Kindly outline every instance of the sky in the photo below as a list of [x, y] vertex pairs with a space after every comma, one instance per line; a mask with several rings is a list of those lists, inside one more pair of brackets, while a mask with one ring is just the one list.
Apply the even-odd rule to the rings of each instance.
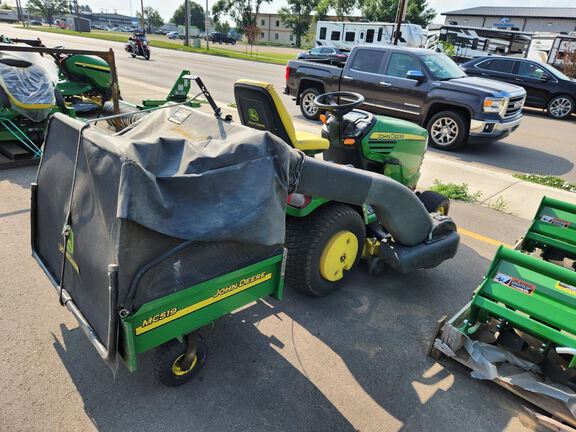
[[[78, 0], [79, 4], [88, 4], [94, 12], [114, 12], [115, 9], [119, 14], [133, 15], [140, 7], [140, 0]], [[503, 6], [502, 0], [428, 0], [428, 3], [439, 13], [433, 22], [443, 23], [445, 18], [440, 15], [441, 12], [472, 7], [479, 6]], [[574, 7], [576, 0], [507, 0], [504, 6], [511, 7], [517, 6], [548, 7]], [[161, 15], [166, 21], [170, 19], [174, 11], [184, 0], [144, 0], [144, 6], [151, 6], [159, 11]], [[275, 13], [278, 9], [287, 4], [286, 0], [273, 0], [270, 4], [266, 4], [262, 7], [261, 11], [265, 13]], [[209, 9], [217, 0], [208, 0]], [[190, 0], [196, 1], [205, 7], [205, 0]], [[14, 0], [2, 0], [10, 4], [14, 4]], [[23, 0], [24, 5], [27, 0]]]

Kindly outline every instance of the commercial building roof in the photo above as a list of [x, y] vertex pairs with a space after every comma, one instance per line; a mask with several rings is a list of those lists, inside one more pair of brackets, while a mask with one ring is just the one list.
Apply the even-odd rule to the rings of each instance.
[[576, 7], [572, 8], [550, 7], [500, 7], [482, 6], [445, 12], [441, 15], [452, 16], [450, 15], [468, 16], [519, 17], [544, 18], [572, 18], [576, 19]]

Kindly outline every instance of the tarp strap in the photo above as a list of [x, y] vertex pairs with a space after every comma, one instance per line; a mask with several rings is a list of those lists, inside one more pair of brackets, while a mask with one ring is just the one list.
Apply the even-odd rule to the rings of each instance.
[[33, 153], [35, 157], [40, 157], [42, 154], [42, 150], [28, 137], [24, 131], [23, 131], [12, 121], [10, 119], [0, 118], [0, 124], [9, 132], [20, 142], [29, 150]]
[[75, 185], [82, 138], [83, 130], [91, 126], [85, 123], [79, 131], [72, 180], [67, 213], [62, 231], [63, 241], [63, 255], [58, 289], [59, 295], [59, 302], [62, 306], [66, 305], [63, 299], [64, 279], [65, 267], [67, 259], [67, 248], [69, 236], [71, 229], [71, 215]]

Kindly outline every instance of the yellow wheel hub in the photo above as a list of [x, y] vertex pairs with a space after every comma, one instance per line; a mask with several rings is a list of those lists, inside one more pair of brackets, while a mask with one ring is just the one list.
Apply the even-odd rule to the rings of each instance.
[[196, 365], [198, 360], [198, 356], [196, 355], [193, 360], [189, 368], [187, 369], [182, 369], [180, 365], [182, 360], [186, 354], [182, 354], [173, 362], [172, 367], [172, 372], [174, 375], [181, 376], [185, 375], [191, 371], [193, 370]]
[[355, 262], [357, 256], [359, 244], [358, 239], [355, 234], [349, 231], [340, 231], [331, 237], [324, 249], [320, 258], [320, 272], [323, 278], [332, 282], [337, 281], [343, 278], [345, 270], [350, 270]]

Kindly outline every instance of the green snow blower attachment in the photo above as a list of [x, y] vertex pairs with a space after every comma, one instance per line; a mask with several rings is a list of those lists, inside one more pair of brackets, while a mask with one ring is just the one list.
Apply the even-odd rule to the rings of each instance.
[[429, 353], [437, 356], [441, 352], [471, 368], [473, 377], [493, 380], [570, 425], [576, 426], [576, 263], [576, 205], [554, 199], [544, 197], [527, 232], [512, 249], [500, 246], [483, 281], [475, 291], [470, 303], [449, 320], [440, 320]]

